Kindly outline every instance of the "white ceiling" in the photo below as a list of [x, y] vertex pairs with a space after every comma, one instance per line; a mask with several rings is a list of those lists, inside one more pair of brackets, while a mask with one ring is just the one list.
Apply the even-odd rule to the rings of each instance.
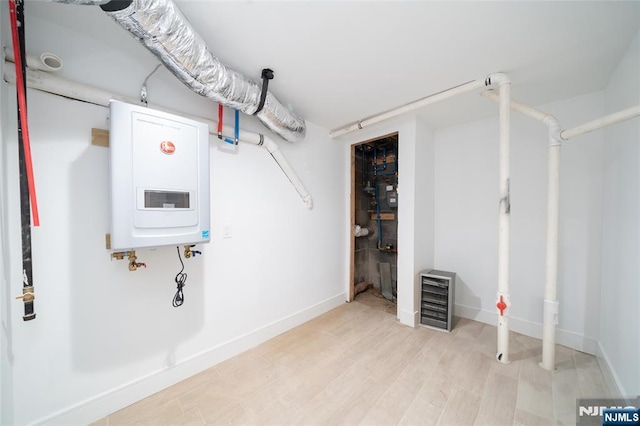
[[[191, 23], [206, 41], [211, 52], [231, 67], [258, 80], [263, 67], [275, 70], [275, 78], [269, 85], [273, 93], [309, 121], [330, 130], [494, 72], [507, 72], [512, 80], [512, 95], [520, 101], [536, 105], [603, 89], [616, 66], [640, 29], [640, 2], [588, 1], [555, 2], [353, 1], [330, 2], [324, 1], [181, 1], [177, 2]], [[96, 7], [29, 2], [28, 9], [33, 14], [96, 39], [121, 40], [119, 32], [125, 32]], [[458, 99], [427, 107], [419, 113], [435, 127], [443, 127], [496, 113], [495, 106], [478, 96], [467, 95]], [[137, 52], [137, 41], [121, 42], [122, 48]]]

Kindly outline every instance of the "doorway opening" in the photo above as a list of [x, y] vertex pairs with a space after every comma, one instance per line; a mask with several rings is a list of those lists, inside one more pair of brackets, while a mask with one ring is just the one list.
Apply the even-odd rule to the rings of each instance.
[[361, 302], [397, 315], [397, 278], [398, 180], [398, 132], [351, 146], [351, 151], [351, 277], [349, 301], [357, 300]]

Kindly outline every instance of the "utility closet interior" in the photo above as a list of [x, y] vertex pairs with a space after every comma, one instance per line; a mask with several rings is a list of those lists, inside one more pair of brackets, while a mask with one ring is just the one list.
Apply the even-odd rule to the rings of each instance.
[[398, 133], [378, 139], [353, 146], [352, 153], [353, 158], [352, 165], [354, 208], [353, 214], [355, 218], [354, 230], [355, 244], [353, 275], [354, 297], [360, 293], [372, 288], [375, 294], [383, 297], [389, 301], [395, 302], [397, 298], [397, 268], [398, 190]]

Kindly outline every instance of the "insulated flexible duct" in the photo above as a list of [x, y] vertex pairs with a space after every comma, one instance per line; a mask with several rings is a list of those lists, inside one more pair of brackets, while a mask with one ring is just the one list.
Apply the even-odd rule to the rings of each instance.
[[304, 119], [294, 114], [269, 92], [267, 92], [263, 109], [256, 113], [260, 103], [262, 85], [228, 67], [210, 53], [204, 41], [188, 22], [173, 0], [113, 0], [109, 2], [102, 0], [52, 0], [56, 2], [78, 4], [96, 4], [156, 56], [175, 76], [192, 90], [197, 93], [229, 107], [257, 117], [266, 127], [287, 141], [294, 142], [304, 139], [306, 131]]

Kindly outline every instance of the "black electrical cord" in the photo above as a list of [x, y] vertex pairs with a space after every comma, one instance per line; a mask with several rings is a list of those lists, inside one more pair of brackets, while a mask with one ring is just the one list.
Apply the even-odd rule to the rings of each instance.
[[187, 273], [184, 273], [184, 264], [181, 257], [179, 247], [176, 247], [178, 254], [179, 259], [182, 267], [179, 273], [175, 276], [175, 281], [177, 285], [177, 291], [173, 299], [173, 307], [178, 307], [182, 305], [184, 301], [183, 288], [186, 284], [187, 277]]
[[258, 107], [257, 108], [253, 115], [257, 115], [263, 108], [265, 103], [268, 89], [269, 80], [274, 79], [274, 74], [273, 70], [267, 68], [262, 70], [261, 76], [262, 80], [262, 84], [261, 95]]
[[[16, 75], [21, 74], [23, 87], [17, 87], [18, 93], [22, 89], [24, 93], [24, 105], [20, 106], [20, 95], [18, 95], [18, 112], [17, 116], [19, 148], [18, 161], [19, 165], [20, 201], [22, 248], [22, 265], [24, 313], [23, 320], [27, 321], [35, 319], [33, 296], [33, 269], [31, 237], [31, 202], [35, 202], [31, 198], [24, 141], [27, 123], [22, 120], [21, 110], [24, 106], [26, 112], [26, 71], [25, 23], [24, 8], [24, 1], [10, 2], [10, 11], [11, 19], [15, 18], [16, 27], [12, 28], [12, 37], [15, 37], [14, 54], [21, 59], [21, 69], [16, 69]], [[27, 295], [32, 296], [27, 299]]]

